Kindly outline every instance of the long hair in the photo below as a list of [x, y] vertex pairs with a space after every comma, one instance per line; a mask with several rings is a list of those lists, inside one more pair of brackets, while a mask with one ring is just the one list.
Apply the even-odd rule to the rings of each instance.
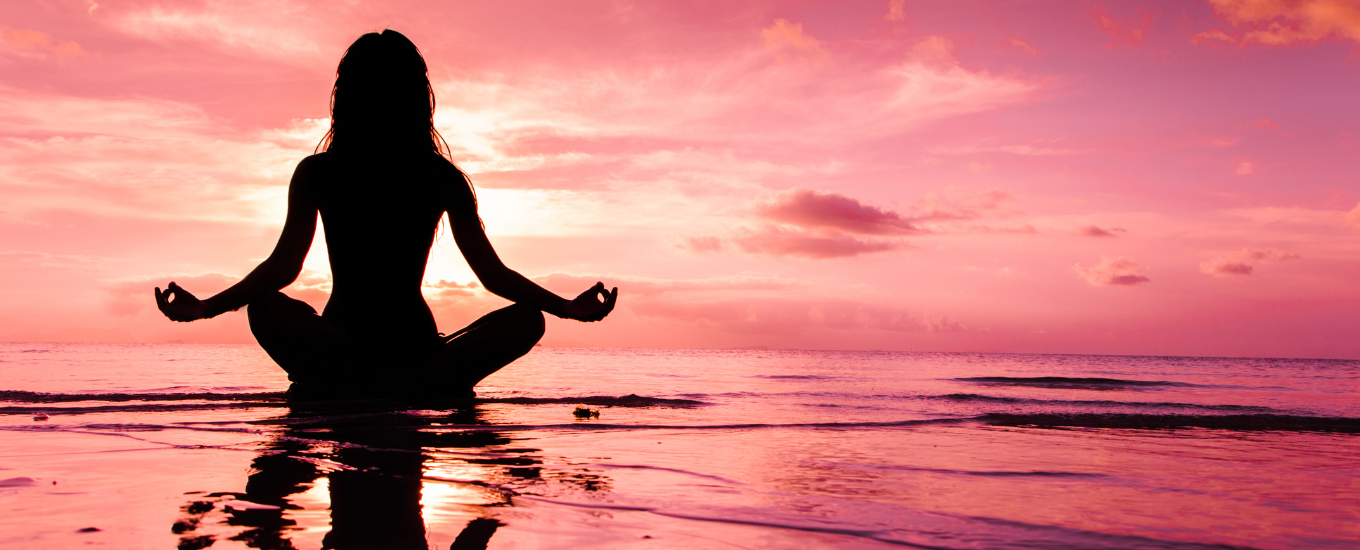
[[[331, 126], [315, 150], [343, 152], [367, 150], [413, 153], [430, 152], [442, 156], [452, 164], [448, 144], [434, 126], [433, 117], [436, 105], [435, 95], [428, 77], [428, 68], [417, 47], [406, 37], [397, 31], [386, 29], [380, 33], [372, 32], [362, 35], [348, 48], [339, 64], [330, 100]], [[469, 178], [458, 169], [473, 196], [472, 207], [476, 213], [475, 191]]]

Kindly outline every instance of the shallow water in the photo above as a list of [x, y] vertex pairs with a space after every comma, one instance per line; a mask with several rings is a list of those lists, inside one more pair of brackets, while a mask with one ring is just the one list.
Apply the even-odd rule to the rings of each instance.
[[[289, 407], [283, 374], [254, 346], [0, 343], [0, 545], [39, 548], [97, 544], [123, 548], [241, 548], [878, 548], [1354, 548], [1360, 528], [1360, 361], [1042, 355], [540, 348], [482, 384], [475, 406], [403, 410], [374, 402]], [[577, 419], [571, 412], [579, 402], [601, 411], [598, 419]]]

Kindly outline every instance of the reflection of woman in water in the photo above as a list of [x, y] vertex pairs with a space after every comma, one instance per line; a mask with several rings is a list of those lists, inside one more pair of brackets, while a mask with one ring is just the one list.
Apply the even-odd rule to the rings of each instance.
[[[171, 282], [166, 290], [155, 289], [159, 309], [172, 320], [184, 322], [211, 317], [247, 306], [251, 331], [270, 356], [287, 371], [296, 389], [324, 394], [468, 396], [476, 383], [529, 351], [544, 333], [543, 312], [578, 321], [599, 321], [612, 310], [618, 293], [598, 283], [573, 300], [563, 299], [502, 264], [483, 230], [469, 179], [444, 156], [448, 148], [432, 125], [435, 100], [424, 61], [415, 45], [398, 32], [387, 30], [363, 35], [350, 46], [339, 66], [331, 104], [331, 127], [320, 148], [325, 151], [300, 161], [289, 187], [287, 219], [274, 252], [239, 283], [204, 301]], [[427, 260], [440, 219], [447, 213], [456, 244], [485, 289], [516, 303], [488, 314], [450, 336], [441, 335], [420, 290]], [[278, 292], [297, 278], [313, 239], [318, 211], [324, 223], [334, 286], [323, 313]]]

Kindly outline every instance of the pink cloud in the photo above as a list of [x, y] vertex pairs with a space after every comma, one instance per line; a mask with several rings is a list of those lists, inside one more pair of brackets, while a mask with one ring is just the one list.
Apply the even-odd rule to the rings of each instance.
[[1032, 225], [996, 226], [968, 222], [987, 216], [1006, 216], [1002, 205], [1013, 197], [1010, 192], [997, 189], [975, 192], [952, 189], [942, 192], [932, 192], [913, 203], [910, 216], [871, 205], [840, 194], [796, 187], [778, 194], [771, 200], [756, 204], [751, 210], [757, 219], [767, 223], [755, 229], [740, 227], [730, 237], [685, 236], [676, 244], [680, 249], [692, 252], [714, 252], [726, 249], [729, 243], [740, 251], [752, 254], [820, 259], [839, 258], [908, 247], [899, 237], [932, 233], [1038, 233]]
[[1075, 265], [1074, 269], [1079, 276], [1093, 286], [1131, 286], [1150, 282], [1150, 278], [1136, 272], [1142, 267], [1134, 260], [1124, 257], [1102, 257], [1102, 261], [1098, 264], [1090, 267], [1084, 267], [1079, 264]]
[[1254, 175], [1260, 173], [1255, 163], [1250, 160], [1242, 160], [1237, 165], [1234, 171], [1234, 174], [1239, 176]]
[[1015, 50], [1027, 53], [1036, 57], [1040, 57], [1040, 53], [1039, 50], [1025, 41], [1017, 37], [1010, 37], [1006, 40], [1009, 47]]
[[1231, 253], [1209, 260], [1200, 263], [1200, 269], [1203, 273], [1219, 277], [1244, 276], [1252, 275], [1255, 271], [1254, 267], [1246, 262], [1270, 262], [1291, 260], [1301, 258], [1298, 254], [1271, 249], [1243, 249], [1243, 250]]
[[945, 315], [915, 311], [909, 308], [884, 306], [844, 300], [756, 300], [655, 300], [643, 302], [633, 308], [641, 317], [662, 318], [732, 333], [779, 335], [803, 335], [827, 331], [856, 331], [869, 330], [899, 333], [945, 333], [966, 331], [968, 327]]
[[1004, 210], [1004, 205], [1015, 198], [1014, 193], [1001, 189], [989, 189], [979, 192], [951, 189], [944, 191], [932, 191], [913, 203], [911, 220], [917, 223], [936, 222], [947, 222], [978, 219], [987, 216], [1001, 217], [1012, 213]]
[[1116, 233], [1126, 233], [1125, 229], [1117, 227], [1111, 228], [1108, 230], [1093, 225], [1081, 227], [1078, 232], [1079, 235], [1091, 237], [1116, 237]]
[[896, 212], [869, 205], [837, 193], [823, 192], [805, 188], [794, 188], [776, 195], [772, 200], [758, 204], [751, 210], [758, 219], [783, 225], [764, 224], [755, 229], [740, 227], [727, 239], [710, 236], [683, 237], [679, 248], [693, 252], [715, 252], [725, 248], [728, 241], [738, 250], [750, 254], [818, 259], [844, 258], [869, 253], [888, 251], [903, 248], [906, 244], [898, 239], [877, 237], [892, 237], [925, 232], [909, 219]]
[[1348, 212], [1345, 217], [1345, 221], [1360, 228], [1360, 203], [1358, 203], [1357, 206]]
[[[199, 4], [148, 4], [128, 6], [104, 6], [99, 13], [114, 28], [126, 34], [161, 43], [201, 44], [224, 52], [244, 53], [285, 63], [313, 67], [338, 62], [338, 55], [330, 49], [338, 46], [342, 48], [360, 32], [374, 29], [350, 24], [333, 24], [353, 18], [356, 10], [351, 6], [326, 4], [328, 24], [298, 24], [299, 18], [315, 16], [320, 4], [306, 1], [291, 1], [262, 4], [256, 2], [242, 1]], [[268, 10], [269, 16], [261, 16], [261, 10]]]
[[701, 253], [716, 252], [723, 249], [723, 240], [715, 236], [685, 236], [676, 244], [680, 249], [692, 252]]
[[906, 19], [905, 4], [906, 0], [889, 0], [888, 5], [888, 10], [884, 17], [885, 20], [894, 22], [898, 21], [902, 21]]
[[1235, 27], [1245, 29], [1240, 35], [1232, 36], [1218, 29], [1203, 32], [1195, 36], [1193, 43], [1199, 44], [1209, 40], [1217, 40], [1241, 46], [1256, 44], [1271, 46], [1284, 46], [1298, 43], [1311, 44], [1330, 38], [1360, 42], [1360, 6], [1349, 0], [1208, 0], [1217, 15], [1224, 18]]
[[958, 61], [954, 54], [955, 45], [952, 40], [942, 36], [929, 36], [913, 46], [910, 52], [911, 59], [924, 65], [938, 67], [948, 67], [957, 65]]
[[895, 212], [868, 205], [840, 194], [817, 191], [805, 188], [794, 188], [779, 195], [771, 202], [757, 207], [756, 212], [758, 216], [769, 220], [807, 228], [829, 228], [857, 234], [876, 235], [898, 235], [919, 233], [923, 230]]
[[449, 281], [441, 279], [435, 282], [426, 281], [422, 287], [437, 289], [467, 289], [467, 290], [480, 288], [480, 285], [478, 281], [471, 281], [467, 283], [459, 283], [455, 281]]
[[1218, 277], [1233, 276], [1242, 276], [1251, 275], [1254, 271], [1254, 267], [1245, 263], [1235, 262], [1220, 262], [1207, 262], [1201, 263], [1201, 271]]
[[1090, 17], [1096, 22], [1097, 26], [1109, 36], [1110, 42], [1104, 47], [1109, 48], [1116, 48], [1122, 45], [1137, 47], [1142, 43], [1150, 26], [1150, 15], [1144, 15], [1140, 18], [1122, 18], [1118, 20], [1111, 16], [1103, 5], [1097, 4], [1096, 8], [1090, 13]]
[[110, 258], [86, 255], [56, 254], [41, 252], [15, 250], [13, 251], [0, 251], [0, 264], [8, 268], [39, 267], [52, 267], [68, 269], [78, 269], [96, 266], [104, 262], [109, 262]]
[[552, 273], [547, 275], [537, 276], [532, 279], [548, 288], [569, 289], [583, 289], [593, 285], [598, 281], [607, 281], [607, 285], [627, 288], [630, 296], [653, 296], [682, 294], [688, 297], [697, 293], [722, 293], [736, 291], [785, 291], [805, 286], [795, 281], [777, 277], [744, 275], [698, 279], [665, 279], [620, 275], [582, 275], [563, 273]]
[[738, 231], [730, 239], [738, 248], [747, 253], [815, 259], [827, 259], [848, 257], [868, 253], [889, 251], [905, 247], [905, 243], [896, 240], [874, 239], [866, 239], [839, 232], [808, 232], [773, 226], [764, 226], [755, 230], [743, 229]]
[[777, 53], [782, 59], [790, 61], [805, 61], [820, 62], [826, 58], [828, 54], [819, 41], [803, 32], [802, 24], [791, 23], [784, 19], [777, 19], [773, 25], [761, 30], [761, 35], [768, 49]]
[[35, 56], [54, 59], [59, 65], [64, 65], [74, 59], [88, 57], [88, 53], [75, 41], [54, 39], [48, 34], [37, 30], [15, 29], [0, 25], [0, 51], [22, 56]]
[[1212, 47], [1217, 47], [1221, 42], [1229, 44], [1238, 45], [1238, 40], [1218, 29], [1211, 29], [1211, 30], [1198, 33], [1192, 38], [1191, 43], [1194, 45], [1208, 44]]

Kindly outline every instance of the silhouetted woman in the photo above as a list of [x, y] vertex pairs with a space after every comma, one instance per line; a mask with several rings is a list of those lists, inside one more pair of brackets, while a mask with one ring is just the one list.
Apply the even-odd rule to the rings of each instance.
[[[159, 308], [170, 319], [183, 322], [212, 317], [247, 305], [251, 330], [262, 347], [288, 373], [295, 393], [354, 396], [375, 395], [471, 396], [474, 384], [531, 350], [544, 333], [543, 312], [578, 321], [599, 321], [612, 310], [618, 293], [598, 283], [572, 301], [557, 296], [504, 265], [486, 237], [469, 179], [446, 158], [447, 146], [433, 125], [434, 97], [424, 61], [415, 45], [394, 30], [365, 34], [353, 43], [339, 64], [331, 102], [331, 128], [316, 153], [300, 162], [289, 186], [287, 220], [273, 253], [239, 283], [204, 301], [172, 283], [155, 293]], [[486, 290], [516, 303], [484, 316], [451, 336], [441, 336], [420, 288], [438, 223], [446, 213], [458, 248]], [[333, 279], [332, 293], [323, 313], [278, 292], [298, 277], [315, 232], [318, 212], [325, 226]]]

